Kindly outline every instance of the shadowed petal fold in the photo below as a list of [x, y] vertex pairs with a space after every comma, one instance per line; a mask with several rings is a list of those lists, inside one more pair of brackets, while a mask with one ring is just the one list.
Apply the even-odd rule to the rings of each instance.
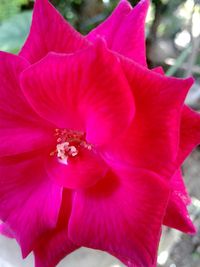
[[110, 49], [135, 61], [141, 64], [146, 66], [146, 61], [145, 34], [145, 30], [144, 26], [147, 13], [149, 5], [149, 0], [142, 0], [132, 9], [129, 2], [125, 0], [122, 0], [114, 11], [108, 19], [99, 26], [90, 32], [88, 36], [87, 36], [90, 41], [94, 41], [97, 36], [101, 36], [106, 40], [107, 44]]
[[64, 19], [58, 12], [49, 2], [48, 0], [36, 0], [33, 13], [33, 18], [30, 33], [19, 55], [27, 59], [30, 63], [34, 63], [38, 61], [50, 52], [71, 53], [88, 46], [88, 43], [84, 37], [83, 37], [67, 22]]
[[38, 240], [34, 249], [35, 261], [35, 267], [55, 267], [59, 262], [61, 260], [70, 253], [74, 250], [78, 248], [78, 246], [74, 244], [69, 240], [68, 235], [68, 224], [69, 218], [71, 211], [72, 200], [73, 196], [71, 191], [64, 189], [63, 191], [62, 204], [60, 210], [58, 221], [57, 225], [56, 225], [55, 229], [48, 231]]
[[162, 181], [160, 177], [142, 170], [127, 171], [118, 169], [117, 172], [119, 179], [111, 172], [106, 175], [104, 179], [99, 182], [96, 186], [87, 190], [78, 191], [74, 194], [74, 198], [72, 208], [72, 213], [69, 224], [69, 236], [72, 241], [83, 246], [89, 247], [106, 251], [116, 256], [120, 259], [124, 259], [128, 262], [142, 267], [151, 266], [155, 261], [160, 234], [161, 230], [161, 226], [169, 194], [169, 187]]

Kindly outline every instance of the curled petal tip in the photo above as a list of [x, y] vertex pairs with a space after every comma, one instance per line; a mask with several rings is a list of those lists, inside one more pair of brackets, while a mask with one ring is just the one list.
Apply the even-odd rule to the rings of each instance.
[[189, 84], [190, 82], [191, 86], [194, 84], [195, 80], [193, 77], [188, 77], [187, 79]]
[[195, 235], [197, 233], [197, 229], [196, 226], [194, 226], [191, 222], [191, 227], [188, 233], [188, 234], [193, 235]]
[[150, 0], [142, 0], [139, 2], [138, 3], [135, 7], [136, 9], [137, 7], [139, 11], [143, 13], [144, 11], [145, 17], [146, 17], [150, 4]]
[[140, 12], [144, 12], [146, 15], [149, 8], [151, 2], [149, 1], [151, 0], [142, 0], [140, 1], [139, 1], [135, 7], [134, 8], [134, 9], [138, 9]]
[[185, 219], [185, 224], [184, 228], [181, 229], [177, 228], [179, 230], [187, 234], [191, 235], [195, 235], [197, 233], [197, 229], [195, 225], [193, 223], [189, 216], [189, 214]]

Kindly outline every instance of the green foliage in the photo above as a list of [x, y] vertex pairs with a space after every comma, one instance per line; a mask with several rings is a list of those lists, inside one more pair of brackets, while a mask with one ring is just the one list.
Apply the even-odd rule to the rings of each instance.
[[157, 13], [156, 15], [160, 17], [160, 21], [158, 29], [158, 35], [167, 38], [174, 38], [177, 32], [178, 32], [182, 29], [184, 22], [180, 17], [181, 16], [177, 16], [177, 10], [184, 2], [181, 0], [174, 1], [166, 0], [152, 0], [152, 3], [154, 8], [154, 12], [158, 12]]
[[27, 4], [28, 2], [28, 0], [0, 0], [0, 22], [6, 19], [7, 19], [12, 16], [19, 12], [20, 10], [21, 5]]
[[79, 22], [80, 18], [79, 14], [80, 14], [82, 6], [83, 6], [83, 0], [67, 0], [69, 1], [63, 0], [53, 0], [51, 1], [54, 6], [56, 6], [56, 7], [66, 20], [67, 19], [73, 26], [78, 27]]
[[31, 18], [32, 12], [30, 11], [26, 11], [16, 15], [5, 21], [0, 26], [0, 50], [4, 50], [4, 51], [16, 53], [21, 47], [26, 38], [30, 28]]
[[189, 46], [184, 50], [183, 50], [179, 57], [176, 60], [175, 64], [167, 70], [166, 75], [169, 76], [174, 76], [178, 70], [181, 65], [185, 62], [188, 57], [189, 53], [190, 55], [191, 50], [191, 46]]

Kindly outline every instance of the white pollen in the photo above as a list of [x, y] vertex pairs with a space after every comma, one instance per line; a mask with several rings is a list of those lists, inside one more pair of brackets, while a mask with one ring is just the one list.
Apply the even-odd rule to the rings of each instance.
[[92, 150], [93, 146], [85, 141], [85, 134], [82, 132], [65, 129], [55, 129], [55, 136], [57, 137], [57, 141], [56, 150], [50, 153], [50, 156], [57, 156], [59, 162], [67, 165], [70, 157], [76, 157], [83, 149]]

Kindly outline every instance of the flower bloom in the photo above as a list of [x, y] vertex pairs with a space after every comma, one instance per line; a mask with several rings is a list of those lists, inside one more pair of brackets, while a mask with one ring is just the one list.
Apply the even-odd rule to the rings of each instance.
[[185, 188], [180, 169], [182, 163], [194, 147], [200, 143], [200, 116], [184, 105], [184, 99], [193, 82], [192, 78], [184, 79], [170, 78], [165, 76], [161, 68], [150, 70], [146, 66], [144, 24], [149, 2], [143, 0], [133, 9], [126, 0], [122, 0], [109, 18], [85, 37], [76, 32], [59, 14], [47, 0], [36, 0], [34, 9], [32, 26], [28, 38], [18, 56], [0, 52], [0, 59], [0, 193], [0, 205], [1, 233], [16, 239], [21, 247], [24, 258], [33, 250], [35, 257], [35, 267], [54, 267], [64, 257], [79, 247], [83, 246], [106, 251], [115, 256], [129, 267], [156, 267], [157, 252], [162, 224], [167, 225], [187, 233], [194, 233], [195, 229], [188, 215], [187, 206], [190, 201]]

